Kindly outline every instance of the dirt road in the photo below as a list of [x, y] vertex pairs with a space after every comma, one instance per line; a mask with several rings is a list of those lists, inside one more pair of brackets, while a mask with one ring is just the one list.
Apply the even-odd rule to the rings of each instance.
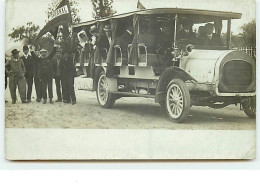
[[[162, 107], [158, 104], [154, 103], [154, 99], [138, 98], [122, 98], [116, 101], [115, 106], [111, 109], [104, 109], [99, 106], [97, 101], [95, 92], [93, 92], [77, 89], [85, 88], [90, 85], [90, 80], [83, 78], [77, 78], [75, 81], [75, 85], [77, 100], [77, 104], [75, 105], [60, 103], [48, 104], [37, 103], [35, 100], [35, 92], [33, 88], [33, 96], [31, 104], [23, 104], [19, 103], [12, 105], [9, 90], [7, 87], [5, 98], [8, 102], [6, 104], [6, 128], [70, 128], [103, 129], [170, 129], [211, 130], [249, 130], [256, 129], [256, 121], [247, 117], [243, 111], [239, 110], [239, 106], [229, 106], [225, 108], [216, 110], [206, 107], [192, 107], [188, 118], [185, 123], [174, 123], [169, 120]], [[54, 87], [54, 99], [56, 99], [56, 92]]]

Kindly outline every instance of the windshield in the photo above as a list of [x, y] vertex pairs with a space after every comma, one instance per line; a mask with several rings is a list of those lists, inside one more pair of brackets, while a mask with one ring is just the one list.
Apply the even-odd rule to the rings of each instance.
[[221, 19], [217, 19], [213, 21], [205, 22], [201, 23], [201, 22], [196, 23], [194, 19], [190, 18], [180, 18], [177, 25], [177, 43], [184, 44], [191, 44], [195, 46], [195, 48], [200, 49], [209, 49], [226, 48], [227, 42], [226, 44], [226, 39], [223, 35], [222, 30], [223, 24]]

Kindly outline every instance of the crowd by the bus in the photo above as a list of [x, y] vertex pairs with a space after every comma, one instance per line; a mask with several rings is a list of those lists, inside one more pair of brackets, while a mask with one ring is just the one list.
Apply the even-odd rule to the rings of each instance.
[[[85, 27], [81, 30], [77, 31], [76, 39], [79, 44], [78, 49], [75, 56], [76, 62], [80, 62], [82, 67], [86, 60], [94, 61], [94, 56], [97, 63], [101, 57], [102, 62], [108, 62], [107, 58], [109, 54], [110, 46], [116, 51], [116, 45], [120, 47], [121, 56], [123, 64], [127, 64], [130, 57], [129, 49], [129, 45], [133, 45], [135, 36], [136, 41], [135, 44], [144, 44], [148, 53], [163, 55], [165, 59], [165, 61], [171, 63], [172, 59], [171, 50], [172, 52], [173, 42], [184, 45], [191, 44], [197, 47], [221, 47], [225, 45], [221, 34], [222, 28], [222, 20], [202, 24], [194, 30], [195, 25], [192, 19], [185, 19], [178, 22], [177, 28], [175, 28], [174, 22], [163, 22], [149, 21], [140, 19], [140, 23], [138, 29], [135, 29], [131, 21], [125, 18], [125, 20], [117, 22], [116, 30], [112, 31], [110, 22], [104, 22], [102, 26], [90, 25], [89, 28]], [[94, 55], [96, 49], [97, 49], [100, 57]], [[113, 55], [117, 52], [111, 52]], [[135, 30], [139, 33], [134, 33]], [[175, 37], [177, 41], [174, 41]]]
[[50, 55], [46, 49], [35, 48], [33, 45], [30, 49], [27, 45], [23, 45], [23, 54], [20, 58], [20, 53], [17, 49], [13, 49], [11, 52], [12, 55], [10, 60], [5, 59], [6, 83], [5, 89], [7, 86], [7, 77], [9, 77], [9, 88], [12, 100], [12, 104], [15, 104], [17, 101], [17, 97], [16, 93], [17, 87], [20, 97], [22, 103], [29, 103], [32, 101], [32, 97], [33, 83], [36, 93], [36, 101], [46, 104], [48, 99], [51, 104], [54, 102], [53, 97], [53, 79], [55, 79], [56, 90], [57, 96], [56, 102], [72, 103], [72, 105], [76, 104], [76, 98], [74, 88], [74, 78], [76, 75], [76, 71], [72, 60], [72, 56], [71, 51], [54, 47]]

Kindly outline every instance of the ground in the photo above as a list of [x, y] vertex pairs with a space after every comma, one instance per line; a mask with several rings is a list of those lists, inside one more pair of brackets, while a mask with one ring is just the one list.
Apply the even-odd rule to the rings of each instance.
[[[60, 103], [48, 104], [37, 103], [35, 100], [35, 91], [33, 88], [32, 102], [28, 104], [22, 104], [20, 101], [15, 104], [11, 104], [9, 89], [6, 89], [5, 99], [8, 101], [5, 105], [6, 128], [71, 128], [78, 129], [82, 128], [89, 129], [169, 129], [174, 130], [178, 129], [193, 130], [249, 130], [256, 129], [256, 123], [255, 119], [249, 119], [239, 107], [233, 105], [220, 109], [214, 109], [206, 107], [198, 107], [192, 106], [188, 119], [183, 123], [174, 123], [169, 120], [163, 108], [159, 104], [154, 103], [154, 99], [142, 98], [122, 98], [116, 101], [115, 106], [111, 109], [104, 109], [100, 107], [97, 101], [95, 92], [87, 91], [81, 89], [90, 89], [91, 85], [91, 80], [80, 77], [75, 78], [75, 89], [77, 100], [77, 104], [75, 105]], [[56, 92], [54, 87], [54, 101], [56, 98]]]

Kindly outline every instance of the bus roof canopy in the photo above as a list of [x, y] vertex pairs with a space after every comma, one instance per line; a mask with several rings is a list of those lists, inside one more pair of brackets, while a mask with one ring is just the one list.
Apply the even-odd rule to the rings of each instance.
[[206, 10], [192, 9], [172, 8], [155, 8], [153, 9], [145, 9], [116, 15], [99, 19], [88, 21], [73, 25], [73, 28], [77, 28], [78, 27], [91, 25], [96, 23], [97, 22], [101, 22], [106, 21], [110, 19], [115, 19], [122, 18], [134, 15], [146, 15], [165, 14], [177, 14], [195, 16], [203, 16], [218, 17], [224, 19], [240, 19], [242, 15], [241, 13], [230, 12], [218, 11]]

